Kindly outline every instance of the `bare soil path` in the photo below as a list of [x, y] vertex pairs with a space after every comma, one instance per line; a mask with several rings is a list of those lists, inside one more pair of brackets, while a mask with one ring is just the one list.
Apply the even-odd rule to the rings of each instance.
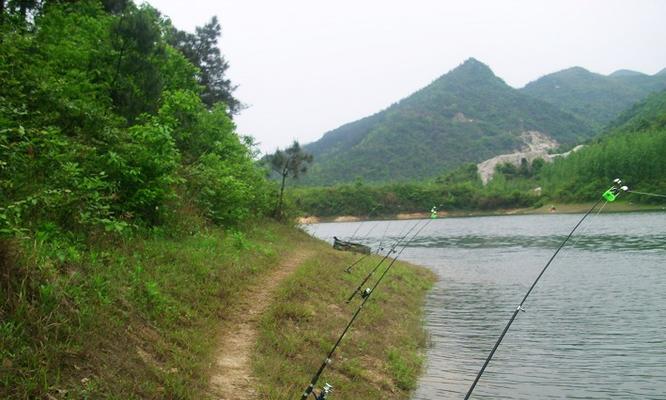
[[210, 389], [213, 398], [224, 400], [236, 400], [257, 399], [258, 395], [251, 368], [251, 358], [257, 339], [257, 326], [261, 317], [270, 304], [276, 289], [283, 280], [290, 275], [306, 260], [314, 254], [310, 251], [298, 249], [282, 258], [280, 265], [275, 270], [268, 272], [254, 285], [245, 291], [241, 304], [235, 310], [228, 320], [221, 336], [216, 356], [215, 364], [210, 382]]

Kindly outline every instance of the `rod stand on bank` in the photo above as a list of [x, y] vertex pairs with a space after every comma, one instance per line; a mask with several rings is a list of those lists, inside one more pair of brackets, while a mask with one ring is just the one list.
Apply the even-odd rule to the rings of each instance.
[[576, 224], [545, 265], [528, 290], [517, 307], [514, 311], [492, 349], [481, 368], [464, 398], [465, 400], [469, 399], [473, 391], [502, 341], [514, 321], [520, 312], [525, 312], [523, 305], [539, 281], [553, 261], [575, 232], [582, 223], [602, 201], [611, 202], [615, 201], [620, 194], [629, 190], [627, 186], [621, 186], [623, 182], [619, 179], [615, 179], [612, 186], [607, 190], [601, 196]]
[[333, 392], [333, 386], [326, 382], [320, 390], [318, 395], [314, 389], [314, 387], [311, 393], [315, 400], [327, 400], [329, 395]]
[[405, 235], [398, 239], [388, 251], [384, 257], [371, 269], [363, 280], [358, 286], [351, 294], [346, 301], [346, 303], [351, 302], [355, 295], [359, 292], [366, 283], [372, 276], [380, 267], [393, 253], [397, 253], [396, 249], [409, 235], [415, 228], [419, 225], [420, 221], [418, 221], [409, 229]]
[[[430, 219], [419, 228], [410, 239], [405, 242], [395, 256], [381, 274], [372, 287], [364, 290], [361, 295], [362, 300], [352, 317], [320, 366], [301, 396], [301, 400], [306, 400], [313, 394], [317, 400], [325, 400], [332, 390], [332, 386], [327, 383], [320, 391], [319, 396], [315, 392], [315, 388], [320, 377], [327, 366], [331, 364], [333, 355], [336, 350], [358, 316], [366, 303], [402, 253], [407, 247], [432, 220]], [[385, 260], [389, 255], [393, 253], [396, 247], [400, 244], [408, 237], [410, 233], [420, 222], [417, 222], [405, 235], [394, 244], [392, 248], [382, 260]], [[352, 295], [351, 298], [359, 291], [362, 284]], [[378, 266], [373, 269], [372, 273], [379, 267]], [[367, 282], [368, 276], [363, 283]]]

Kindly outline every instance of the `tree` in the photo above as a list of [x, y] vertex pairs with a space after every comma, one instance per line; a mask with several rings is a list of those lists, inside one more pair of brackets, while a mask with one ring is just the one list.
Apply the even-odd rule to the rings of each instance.
[[218, 40], [221, 35], [221, 27], [215, 15], [211, 21], [202, 27], [197, 27], [195, 34], [182, 31], [172, 28], [168, 41], [172, 46], [181, 51], [190, 62], [199, 68], [198, 81], [204, 87], [201, 96], [202, 100], [210, 109], [215, 103], [222, 102], [227, 105], [229, 114], [234, 114], [241, 110], [242, 105], [232, 94], [236, 88], [226, 76], [225, 73], [229, 66], [217, 46]]
[[160, 72], [160, 66], [167, 58], [165, 44], [161, 37], [160, 16], [158, 11], [146, 4], [138, 8], [134, 6], [129, 7], [117, 18], [112, 30], [112, 43], [115, 53], [112, 61], [114, 70], [112, 81], [110, 85], [112, 99], [119, 113], [131, 123], [142, 113], [156, 113], [163, 86], [162, 76]]
[[297, 141], [294, 141], [292, 146], [283, 151], [279, 149], [273, 154], [267, 157], [268, 162], [273, 170], [281, 176], [281, 182], [280, 191], [277, 204], [273, 214], [277, 217], [281, 217], [282, 213], [283, 195], [287, 176], [290, 176], [296, 179], [302, 174], [307, 172], [308, 165], [313, 162], [313, 155], [304, 152]]

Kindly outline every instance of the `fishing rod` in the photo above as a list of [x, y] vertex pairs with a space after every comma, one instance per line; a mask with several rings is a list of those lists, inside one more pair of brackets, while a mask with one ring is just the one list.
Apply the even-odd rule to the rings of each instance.
[[363, 224], [363, 222], [359, 222], [359, 224], [355, 231], [354, 232], [349, 240], [349, 241], [353, 241], [355, 239], [356, 235], [360, 228]]
[[[363, 224], [363, 222], [361, 221], [349, 240], [350, 242], [354, 240], [356, 237], [356, 235]], [[370, 219], [370, 214], [378, 208], [379, 208], [380, 204], [375, 205], [369, 213], [368, 211], [368, 217], [366, 218]], [[368, 231], [367, 235], [371, 234]]]
[[350, 273], [353, 267], [365, 259], [373, 253], [366, 253], [351, 264], [346, 268], [345, 267], [345, 272]]
[[[349, 241], [353, 241], [356, 237], [356, 235], [363, 224], [363, 222], [360, 222], [359, 226], [357, 228], [354, 232]], [[373, 209], [372, 208], [368, 214], [367, 219], [369, 219], [371, 213], [381, 205], [376, 205]]]
[[348, 304], [353, 298], [361, 289], [363, 286], [379, 268], [390, 255], [395, 252], [395, 248], [397, 248], [400, 244], [422, 221], [419, 220], [411, 227], [403, 237], [399, 238], [393, 246], [389, 250], [383, 258], [376, 264], [374, 268], [369, 271], [369, 272], [363, 280], [359, 285], [353, 292], [346, 301]]
[[385, 230], [380, 240], [380, 242], [377, 249], [377, 254], [379, 254], [383, 249], [382, 245], [384, 240], [386, 237], [388, 230], [389, 227], [391, 223], [391, 221], [388, 221], [387, 226], [386, 224]]
[[[365, 254], [358, 259], [347, 267], [344, 272], [350, 273], [353, 267], [365, 259], [372, 254], [371, 252]], [[377, 248], [377, 253], [378, 255], [381, 250], [383, 250], [382, 244], [383, 240], [386, 235], [390, 221], [389, 221], [383, 235]], [[367, 232], [369, 233], [365, 236], [368, 236], [370, 232]], [[375, 227], [378, 225], [376, 223]]]
[[[365, 254], [359, 258], [351, 264], [346, 268], [345, 267], [345, 272], [350, 273], [352, 268], [370, 255], [371, 255], [371, 252]], [[363, 238], [367, 238], [373, 230], [378, 224], [377, 222], [366, 234]]]
[[627, 186], [620, 186], [622, 182], [620, 179], [615, 179], [612, 186], [605, 192], [601, 196], [576, 224], [545, 265], [530, 287], [520, 303], [515, 310], [496, 342], [464, 398], [465, 400], [469, 399], [473, 391], [484, 372], [509, 329], [512, 324], [520, 312], [525, 312], [523, 305], [539, 281], [558, 254], [582, 223], [602, 201], [611, 202], [615, 200], [621, 192], [626, 192], [629, 190]]
[[392, 260], [382, 274], [371, 288], [364, 292], [363, 300], [358, 307], [350, 320], [336, 342], [331, 349], [323, 362], [311, 380], [311, 381], [301, 396], [301, 400], [306, 400], [312, 394], [314, 395], [316, 400], [325, 400], [332, 391], [332, 386], [327, 383], [324, 386], [321, 390], [319, 395], [313, 392], [316, 385], [320, 377], [327, 365], [331, 363], [333, 354], [357, 317], [372, 294], [394, 264], [398, 258], [406, 248], [432, 220], [428, 220], [403, 246], [396, 256]]
[[[349, 266], [345, 268], [345, 272], [351, 273], [351, 270], [355, 265], [364, 260], [369, 256], [373, 254], [371, 253], [367, 253], [369, 254], [364, 254], [364, 255]], [[382, 246], [383, 241], [384, 243], [384, 238], [386, 238], [386, 233], [388, 232], [388, 228], [391, 224], [391, 221], [389, 221], [384, 230], [384, 234], [379, 242], [379, 246], [377, 246], [377, 254], [384, 249]], [[405, 229], [404, 228], [400, 230], [400, 233], [398, 233], [398, 237], [401, 237], [402, 233]]]

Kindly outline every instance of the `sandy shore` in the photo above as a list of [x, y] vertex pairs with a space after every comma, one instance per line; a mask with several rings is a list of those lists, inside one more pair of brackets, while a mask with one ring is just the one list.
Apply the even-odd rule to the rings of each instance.
[[[585, 213], [591, 207], [593, 203], [573, 203], [571, 204], [550, 204], [537, 208], [526, 208], [504, 209], [485, 211], [438, 211], [438, 218], [453, 217], [470, 217], [479, 216], [512, 215], [551, 214]], [[400, 220], [421, 219], [430, 218], [430, 212], [414, 212], [412, 213], [401, 213], [397, 214], [371, 218], [355, 216], [341, 216], [321, 217], [313, 216], [299, 217], [296, 221], [300, 224], [310, 224], [324, 222], [351, 222], [373, 220]], [[666, 206], [660, 205], [650, 205], [619, 202], [617, 203], [608, 203], [603, 209], [602, 213], [649, 211], [666, 211]]]

